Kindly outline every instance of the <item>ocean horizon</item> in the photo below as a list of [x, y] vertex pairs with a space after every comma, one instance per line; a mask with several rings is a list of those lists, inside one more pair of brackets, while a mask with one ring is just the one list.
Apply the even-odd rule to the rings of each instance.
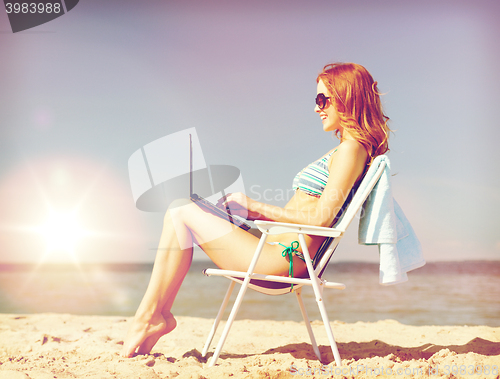
[[[356, 262], [335, 262], [330, 264], [324, 275], [325, 279], [346, 284], [346, 290], [325, 289], [324, 296], [330, 320], [352, 323], [359, 321], [368, 322], [391, 319], [410, 325], [485, 325], [495, 327], [500, 326], [500, 261], [463, 261], [459, 262], [428, 262], [424, 267], [410, 272], [408, 282], [392, 286], [381, 286], [379, 282], [378, 263]], [[152, 269], [153, 263], [124, 263], [44, 264], [2, 263], [0, 267], [0, 313], [26, 314], [39, 313], [66, 313], [82, 315], [110, 315], [133, 316], [146, 289]], [[229, 283], [225, 278], [204, 276], [202, 270], [216, 265], [209, 261], [194, 261], [176, 299], [172, 311], [175, 315], [208, 318], [215, 318]], [[249, 289], [238, 314], [238, 319], [303, 320], [294, 293], [277, 297], [264, 295]], [[303, 298], [311, 320], [321, 319], [311, 287], [303, 289]], [[238, 290], [238, 285], [232, 295], [233, 302]], [[229, 315], [230, 304], [224, 317]]]

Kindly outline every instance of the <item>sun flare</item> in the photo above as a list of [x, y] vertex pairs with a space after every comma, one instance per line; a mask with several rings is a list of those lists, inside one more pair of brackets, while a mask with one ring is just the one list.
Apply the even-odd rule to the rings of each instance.
[[78, 242], [83, 235], [83, 230], [78, 221], [77, 215], [73, 212], [56, 212], [52, 211], [48, 217], [45, 223], [41, 226], [39, 230], [46, 240], [48, 251], [61, 251], [71, 253], [73, 253]]

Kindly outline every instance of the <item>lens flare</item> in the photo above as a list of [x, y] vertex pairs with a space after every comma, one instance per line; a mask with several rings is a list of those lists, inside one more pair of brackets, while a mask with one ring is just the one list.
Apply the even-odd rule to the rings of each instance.
[[79, 240], [83, 237], [84, 231], [79, 224], [77, 216], [75, 212], [61, 212], [51, 211], [45, 223], [41, 225], [38, 231], [46, 240], [48, 251], [61, 251], [71, 253], [73, 253]]

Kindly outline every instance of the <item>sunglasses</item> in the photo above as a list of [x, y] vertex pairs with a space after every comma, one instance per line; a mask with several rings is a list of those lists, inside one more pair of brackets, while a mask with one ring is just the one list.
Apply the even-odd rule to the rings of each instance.
[[316, 105], [318, 106], [320, 110], [323, 110], [327, 104], [327, 100], [331, 98], [330, 97], [326, 97], [323, 93], [321, 93], [317, 95], [315, 101], [316, 101]]

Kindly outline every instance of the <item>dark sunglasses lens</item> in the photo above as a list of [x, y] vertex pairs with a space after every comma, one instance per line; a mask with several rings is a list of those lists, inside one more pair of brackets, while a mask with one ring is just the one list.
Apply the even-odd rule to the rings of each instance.
[[326, 96], [325, 98], [324, 94], [318, 94], [316, 98], [316, 103], [320, 109], [323, 109], [325, 107], [326, 103]]

